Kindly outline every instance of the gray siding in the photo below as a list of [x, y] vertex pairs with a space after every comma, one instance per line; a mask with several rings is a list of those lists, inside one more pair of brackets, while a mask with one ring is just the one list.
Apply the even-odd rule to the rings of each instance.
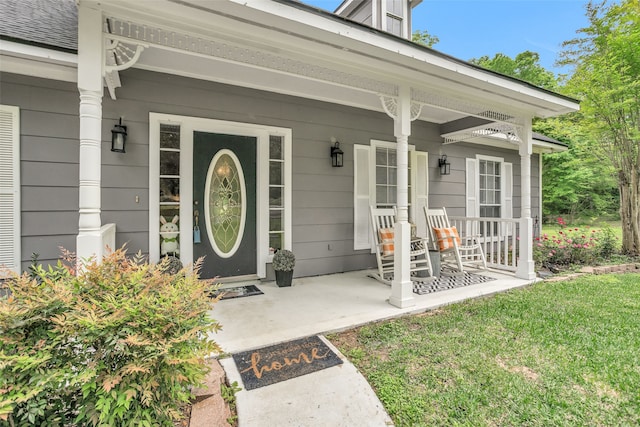
[[[375, 267], [375, 260], [369, 251], [353, 251], [353, 144], [369, 145], [371, 139], [394, 141], [392, 120], [384, 114], [288, 96], [140, 70], [128, 70], [121, 73], [123, 87], [118, 89], [116, 102], [106, 95], [103, 99], [102, 190], [102, 223], [117, 223], [117, 247], [126, 243], [130, 252], [149, 250], [148, 201], [149, 112], [165, 113], [291, 128], [293, 136], [293, 248], [297, 257], [296, 276], [307, 276]], [[1, 103], [21, 107], [22, 193], [22, 261], [26, 269], [32, 252], [38, 252], [42, 261], [54, 261], [59, 255], [59, 245], [74, 251], [78, 216], [78, 94], [76, 85], [2, 73], [0, 80]], [[519, 216], [519, 156], [516, 152], [462, 143], [442, 146], [438, 125], [415, 121], [410, 141], [418, 150], [430, 152], [430, 206], [447, 206], [452, 215], [463, 215], [465, 204], [465, 157], [479, 153], [501, 157], [514, 164], [514, 216]], [[110, 152], [110, 130], [121, 116], [128, 127], [127, 154]], [[338, 139], [345, 154], [345, 167], [332, 169], [328, 155], [331, 136]], [[439, 176], [437, 161], [440, 154], [447, 154], [451, 164], [451, 176]], [[533, 185], [538, 186], [537, 155], [532, 159]], [[537, 212], [537, 188], [533, 213]]]
[[350, 13], [347, 17], [352, 20], [367, 25], [372, 26], [372, 0], [368, 0], [364, 1]]

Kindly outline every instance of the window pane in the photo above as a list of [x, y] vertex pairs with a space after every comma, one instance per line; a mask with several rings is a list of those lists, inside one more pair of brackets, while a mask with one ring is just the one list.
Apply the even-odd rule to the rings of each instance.
[[388, 202], [387, 199], [387, 190], [385, 186], [377, 186], [376, 189], [376, 203], [379, 204], [385, 204]]
[[160, 124], [160, 148], [169, 148], [180, 149], [180, 126], [176, 125], [172, 125]]
[[179, 157], [180, 153], [171, 151], [160, 151], [160, 175], [179, 175]]
[[269, 206], [272, 207], [283, 207], [282, 187], [270, 187], [269, 190]]
[[403, 16], [403, 0], [387, 0], [387, 11], [399, 16]]
[[270, 233], [269, 235], [269, 239], [270, 253], [274, 253], [276, 249], [277, 250], [282, 249], [284, 246], [284, 241], [283, 237], [284, 237], [282, 233]]
[[283, 138], [280, 136], [275, 136], [271, 135], [270, 138], [269, 151], [269, 155], [270, 159], [275, 159], [282, 160], [283, 158], [282, 142]]
[[269, 214], [270, 216], [269, 227], [269, 231], [282, 231], [283, 229], [283, 211], [279, 210], [270, 210]]
[[388, 203], [394, 204], [394, 206], [397, 202], [397, 187], [388, 187]]
[[500, 176], [501, 172], [501, 164], [498, 162], [494, 162], [494, 173], [496, 176]]
[[387, 32], [388, 32], [395, 35], [402, 36], [402, 31], [401, 27], [402, 23], [402, 20], [392, 16], [387, 15]]
[[180, 213], [179, 210], [179, 205], [161, 205], [160, 208], [160, 215], [164, 217], [167, 222], [171, 222], [174, 217]]
[[179, 191], [179, 178], [160, 178], [160, 202], [180, 202]]
[[482, 160], [480, 160], [479, 165], [479, 173], [482, 174], [486, 174], [486, 161]]
[[494, 188], [497, 189], [501, 189], [501, 178], [499, 176], [494, 178]]
[[485, 188], [489, 190], [495, 189], [494, 188], [494, 182], [492, 178], [486, 177], [482, 177], [485, 178]]
[[[480, 203], [483, 204], [487, 203], [487, 201], [486, 190], [480, 190]], [[481, 209], [482, 211], [482, 206]]]
[[387, 150], [383, 148], [377, 148], [376, 151], [376, 165], [387, 165]]
[[387, 168], [378, 166], [377, 168], [376, 166], [376, 184], [387, 184], [388, 181], [387, 176]]
[[395, 149], [389, 149], [388, 152], [389, 166], [397, 166], [397, 153]]
[[388, 181], [389, 185], [397, 185], [397, 168], [389, 168], [388, 171]]
[[281, 185], [284, 183], [283, 178], [283, 166], [282, 162], [270, 162], [270, 168], [269, 185]]

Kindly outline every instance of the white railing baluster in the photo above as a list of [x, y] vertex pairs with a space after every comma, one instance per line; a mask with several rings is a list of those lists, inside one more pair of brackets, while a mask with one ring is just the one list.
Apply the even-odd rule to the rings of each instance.
[[465, 217], [451, 216], [449, 218], [452, 224], [456, 226], [462, 236], [479, 236], [479, 240], [484, 251], [488, 267], [510, 271], [516, 271], [518, 263], [518, 256], [519, 220], [515, 219]]

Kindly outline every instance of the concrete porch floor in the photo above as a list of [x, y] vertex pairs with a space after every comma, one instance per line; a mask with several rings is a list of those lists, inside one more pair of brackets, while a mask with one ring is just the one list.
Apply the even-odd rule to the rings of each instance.
[[[401, 310], [387, 303], [392, 288], [367, 276], [371, 271], [366, 270], [331, 275], [294, 279], [292, 287], [278, 288], [275, 282], [256, 283], [265, 294], [219, 301], [213, 308], [212, 317], [221, 323], [223, 330], [211, 337], [220, 344], [224, 352], [235, 353], [313, 335], [343, 330], [374, 321], [420, 312], [456, 302], [527, 285], [532, 282], [492, 271], [480, 272], [498, 280], [424, 295], [415, 295], [415, 305]], [[244, 427], [310, 427], [393, 426], [393, 422], [375, 392], [355, 366], [327, 341], [326, 342], [342, 360], [343, 364], [249, 391], [243, 389], [236, 393], [238, 424]], [[243, 388], [241, 376], [232, 356], [219, 359], [230, 383], [236, 382]], [[211, 422], [206, 420], [202, 423], [193, 425], [212, 426]], [[235, 282], [226, 287], [238, 286]]]
[[211, 316], [221, 324], [223, 329], [212, 337], [226, 353], [234, 353], [292, 340], [316, 334], [325, 334], [347, 329], [371, 322], [425, 311], [449, 304], [524, 286], [533, 282], [491, 270], [471, 272], [493, 277], [497, 280], [424, 295], [415, 295], [415, 306], [400, 309], [391, 305], [387, 301], [391, 293], [391, 287], [367, 276], [373, 269], [343, 273], [294, 279], [291, 287], [279, 288], [275, 282], [261, 282], [233, 283], [223, 287], [238, 286], [242, 284], [256, 284], [264, 294], [254, 296], [223, 300], [215, 304]]

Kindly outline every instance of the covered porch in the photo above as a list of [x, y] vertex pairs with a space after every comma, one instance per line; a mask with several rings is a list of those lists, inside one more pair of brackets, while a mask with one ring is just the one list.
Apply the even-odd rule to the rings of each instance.
[[[295, 2], [158, 2], [162, 7], [127, 2], [83, 0], [79, 2], [78, 87], [80, 94], [79, 224], [76, 245], [79, 258], [102, 254], [106, 241], [101, 215], [101, 148], [103, 125], [103, 81], [112, 100], [104, 102], [113, 110], [145, 95], [131, 84], [121, 86], [120, 75], [142, 75], [141, 70], [197, 80], [199, 88], [208, 82], [277, 95], [295, 96], [296, 102], [326, 102], [337, 108], [356, 108], [359, 115], [386, 114], [381, 142], [368, 124], [334, 123], [316, 124], [333, 112], [329, 109], [316, 117], [256, 116], [243, 105], [240, 112], [222, 110], [224, 106], [204, 104], [210, 110], [185, 112], [191, 101], [164, 107], [174, 113], [163, 122], [154, 111], [139, 121], [149, 125], [149, 203], [148, 250], [150, 261], [157, 261], [160, 254], [158, 218], [162, 202], [158, 200], [159, 180], [169, 175], [157, 173], [159, 152], [154, 137], [163, 123], [206, 121], [272, 130], [265, 140], [280, 132], [284, 142], [283, 195], [275, 208], [267, 198], [257, 199], [255, 252], [258, 257], [255, 270], [244, 275], [264, 278], [275, 249], [297, 249], [308, 268], [301, 275], [348, 270], [340, 264], [345, 255], [364, 260], [370, 257], [369, 228], [366, 219], [369, 206], [382, 204], [369, 196], [376, 193], [373, 143], [390, 143], [396, 154], [392, 184], [397, 188], [395, 238], [396, 253], [392, 288], [382, 287], [375, 302], [400, 308], [395, 314], [422, 308], [420, 300], [413, 295], [409, 261], [410, 219], [417, 222], [419, 235], [424, 235], [422, 207], [450, 205], [454, 195], [457, 211], [480, 220], [475, 179], [463, 178], [481, 163], [475, 156], [479, 148], [500, 154], [506, 149], [513, 162], [485, 155], [482, 160], [518, 168], [520, 193], [501, 196], [507, 209], [499, 220], [510, 222], [497, 228], [505, 232], [497, 237], [492, 230], [485, 243], [497, 243], [505, 235], [514, 241], [495, 250], [484, 247], [491, 264], [513, 272], [526, 283], [535, 278], [532, 254], [531, 157], [533, 153], [531, 121], [533, 117], [550, 117], [577, 109], [576, 102], [413, 44]], [[194, 229], [193, 144], [185, 138], [177, 148], [182, 154], [179, 178], [180, 256], [184, 264], [193, 263]], [[308, 154], [327, 150], [325, 134], [337, 134], [354, 153], [346, 173], [329, 173], [323, 166], [306, 175], [312, 163]], [[438, 180], [440, 198], [435, 198], [428, 180], [434, 165], [429, 166], [427, 152], [437, 157], [455, 150], [460, 154], [455, 178]], [[325, 199], [335, 204], [342, 223], [324, 224], [312, 203]], [[282, 209], [282, 241], [279, 246], [271, 245], [271, 212]], [[349, 237], [338, 245], [340, 253], [331, 253], [337, 245], [322, 241], [326, 229]], [[269, 159], [266, 148], [257, 158], [265, 164], [263, 178], [267, 177]], [[344, 299], [356, 290], [337, 289], [334, 298]], [[131, 99], [117, 100], [115, 95], [131, 88]], [[326, 270], [312, 272], [310, 264], [327, 264]], [[295, 215], [313, 218], [311, 222], [295, 223]], [[342, 190], [342, 199], [332, 199], [336, 186]], [[199, 128], [184, 126], [191, 137]], [[411, 157], [422, 159], [410, 170]], [[513, 220], [513, 197], [519, 200]], [[505, 190], [515, 183], [504, 179]], [[278, 310], [286, 311], [278, 299]]]
[[[339, 331], [368, 323], [414, 313], [420, 313], [458, 302], [526, 286], [537, 281], [521, 279], [495, 270], [473, 270], [473, 272], [496, 280], [421, 295], [413, 294], [415, 305], [398, 309], [388, 303], [390, 287], [370, 277], [374, 270], [361, 270], [350, 272], [294, 279], [292, 287], [279, 288], [275, 282], [250, 282], [257, 285], [264, 294], [246, 297], [222, 300], [215, 304], [210, 316], [222, 324], [223, 330], [212, 336], [225, 353], [234, 353], [317, 334]], [[238, 284], [229, 283], [220, 285], [224, 287], [238, 286]]]

